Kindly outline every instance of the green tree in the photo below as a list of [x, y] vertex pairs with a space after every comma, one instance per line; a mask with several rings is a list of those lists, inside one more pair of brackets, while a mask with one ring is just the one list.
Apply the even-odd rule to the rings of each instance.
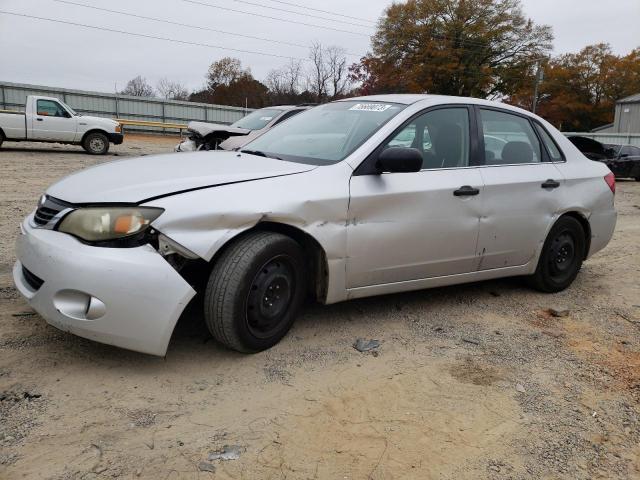
[[361, 82], [363, 93], [403, 92], [408, 93], [430, 93], [482, 97], [498, 97], [511, 93], [534, 62], [549, 53], [553, 37], [550, 27], [536, 25], [524, 16], [519, 0], [410, 0], [392, 4], [386, 11], [372, 40], [372, 51], [351, 68], [351, 79]]

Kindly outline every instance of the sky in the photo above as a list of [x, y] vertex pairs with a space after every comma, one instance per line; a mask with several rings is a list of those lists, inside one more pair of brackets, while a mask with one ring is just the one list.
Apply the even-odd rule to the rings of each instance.
[[[203, 87], [205, 73], [212, 62], [225, 56], [235, 56], [251, 69], [256, 78], [263, 79], [269, 71], [288, 63], [287, 57], [306, 58], [309, 44], [315, 41], [325, 45], [340, 45], [349, 52], [349, 61], [355, 61], [369, 49], [369, 36], [374, 30], [374, 24], [392, 0], [213, 0], [14, 0], [0, 0], [0, 11], [11, 12], [157, 37], [162, 37], [189, 43], [179, 43], [15, 16], [0, 13], [0, 81], [5, 81], [109, 92], [121, 90], [130, 78], [141, 75], [154, 85], [163, 77], [178, 81], [192, 90]], [[525, 14], [539, 24], [552, 25], [555, 37], [555, 54], [576, 51], [589, 44], [607, 41], [616, 54], [625, 54], [640, 45], [640, 0], [522, 0]], [[184, 24], [174, 25], [131, 16], [138, 15]], [[122, 12], [127, 15], [87, 8], [80, 5], [85, 5]], [[246, 38], [222, 32], [227, 32], [263, 38]]]

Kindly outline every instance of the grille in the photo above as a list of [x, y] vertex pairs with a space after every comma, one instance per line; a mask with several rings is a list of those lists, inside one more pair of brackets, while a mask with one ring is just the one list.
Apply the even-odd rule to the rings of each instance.
[[22, 265], [22, 273], [25, 280], [28, 285], [36, 292], [43, 284], [45, 282]]
[[71, 205], [67, 203], [46, 195], [44, 203], [40, 204], [35, 213], [34, 218], [34, 222], [38, 225], [43, 226], [47, 224], [58, 214], [65, 209], [71, 207]]

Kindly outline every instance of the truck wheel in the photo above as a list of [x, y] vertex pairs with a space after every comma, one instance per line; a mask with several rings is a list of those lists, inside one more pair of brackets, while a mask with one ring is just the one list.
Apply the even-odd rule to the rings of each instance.
[[543, 247], [536, 271], [532, 276], [528, 277], [529, 284], [537, 290], [548, 293], [554, 293], [564, 290], [573, 282], [581, 268], [586, 252], [586, 242], [584, 229], [578, 220], [567, 215], [559, 219], [550, 231]]
[[214, 338], [229, 348], [246, 353], [252, 353], [264, 350], [276, 344], [289, 330], [303, 302], [306, 290], [305, 262], [300, 244], [285, 235], [269, 232], [252, 232], [232, 244], [214, 264], [206, 289], [204, 303], [204, 315], [207, 326]]
[[107, 153], [109, 149], [109, 141], [106, 135], [98, 132], [94, 132], [87, 135], [84, 140], [82, 145], [85, 150], [89, 153], [95, 155], [103, 155]]

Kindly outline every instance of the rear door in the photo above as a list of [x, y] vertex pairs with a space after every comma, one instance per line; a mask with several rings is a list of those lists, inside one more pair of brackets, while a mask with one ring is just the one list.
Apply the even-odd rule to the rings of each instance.
[[37, 99], [35, 115], [31, 116], [32, 128], [29, 137], [35, 140], [46, 140], [66, 142], [71, 142], [75, 140], [77, 125], [77, 119], [70, 114], [59, 102], [49, 99]]
[[563, 160], [561, 153], [549, 135], [538, 125], [531, 122], [526, 116], [503, 110], [483, 107], [476, 109], [479, 129], [485, 157], [485, 165], [479, 169], [484, 185], [483, 202], [478, 241], [478, 271], [527, 264], [534, 256], [545, 239], [546, 233], [555, 215], [561, 208], [564, 179], [553, 162]]

